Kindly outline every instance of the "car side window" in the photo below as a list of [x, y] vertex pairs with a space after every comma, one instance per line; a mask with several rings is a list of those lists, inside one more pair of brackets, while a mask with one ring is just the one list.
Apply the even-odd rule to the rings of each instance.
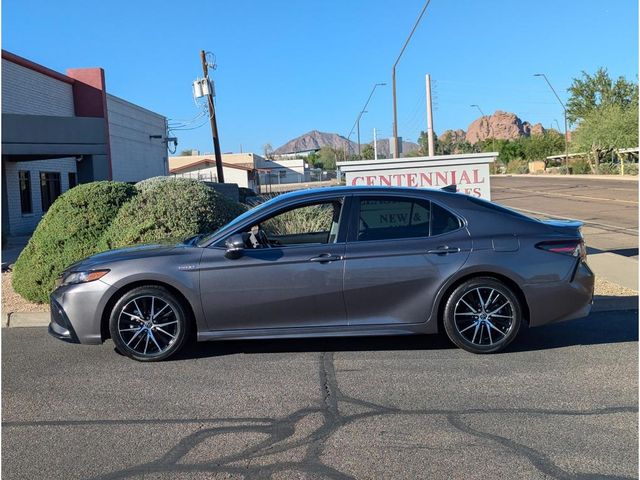
[[429, 237], [430, 209], [430, 202], [415, 199], [399, 199], [387, 197], [367, 197], [360, 199], [360, 204], [357, 237], [357, 241], [385, 240], [406, 238]]
[[434, 203], [431, 203], [431, 235], [433, 236], [442, 234], [456, 230], [461, 227], [460, 219], [455, 215], [444, 208]]
[[342, 208], [342, 201], [329, 201], [298, 207], [281, 212], [260, 222], [259, 231], [263, 232], [269, 246], [286, 246], [295, 245], [336, 243]]

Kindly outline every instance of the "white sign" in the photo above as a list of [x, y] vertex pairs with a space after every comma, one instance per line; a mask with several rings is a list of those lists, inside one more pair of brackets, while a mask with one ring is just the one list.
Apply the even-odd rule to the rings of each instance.
[[440, 188], [451, 185], [456, 185], [458, 191], [470, 195], [490, 200], [491, 196], [489, 164], [494, 161], [496, 153], [488, 154], [452, 155], [447, 156], [423, 157], [345, 162], [337, 164], [345, 174], [346, 186], [377, 186], [431, 188]]

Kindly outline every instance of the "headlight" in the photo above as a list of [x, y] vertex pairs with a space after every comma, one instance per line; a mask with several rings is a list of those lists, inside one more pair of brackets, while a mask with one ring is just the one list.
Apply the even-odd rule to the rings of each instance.
[[65, 273], [62, 278], [60, 286], [83, 283], [94, 281], [99, 279], [106, 275], [110, 270], [107, 269], [103, 270], [95, 270], [89, 271], [71, 272]]

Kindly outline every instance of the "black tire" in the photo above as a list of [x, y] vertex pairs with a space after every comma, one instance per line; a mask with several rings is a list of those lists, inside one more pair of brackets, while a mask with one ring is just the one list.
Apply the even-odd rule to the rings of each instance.
[[522, 323], [522, 307], [518, 298], [512, 290], [503, 283], [493, 278], [480, 277], [466, 281], [460, 285], [452, 292], [447, 300], [444, 310], [443, 324], [448, 337], [455, 345], [469, 352], [478, 354], [498, 352], [506, 347], [517, 335]]
[[186, 310], [180, 300], [165, 288], [158, 286], [149, 285], [135, 288], [122, 295], [115, 304], [110, 314], [109, 325], [111, 337], [119, 352], [135, 360], [144, 362], [165, 360], [173, 355], [183, 347], [188, 338], [191, 323]]

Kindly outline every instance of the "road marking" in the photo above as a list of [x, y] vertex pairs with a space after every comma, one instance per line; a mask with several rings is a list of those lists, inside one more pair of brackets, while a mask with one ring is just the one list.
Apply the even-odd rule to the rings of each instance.
[[576, 218], [561, 217], [557, 215], [551, 214], [544, 212], [535, 211], [521, 208], [509, 206], [509, 208], [519, 211], [536, 215], [539, 215], [547, 217], [556, 219], [571, 220], [576, 220], [581, 222], [585, 224], [585, 225], [600, 226], [608, 228], [612, 228], [623, 231], [638, 235], [638, 230], [636, 230], [618, 226], [601, 223], [593, 222]]
[[514, 187], [497, 187], [497, 186], [493, 188], [508, 190], [514, 190], [523, 193], [533, 193], [540, 194], [544, 196], [552, 196], [561, 197], [578, 198], [601, 201], [616, 202], [629, 204], [638, 205], [638, 201], [622, 200], [609, 198], [595, 197], [580, 195], [568, 194], [556, 193], [541, 191], [530, 190], [513, 188]]

